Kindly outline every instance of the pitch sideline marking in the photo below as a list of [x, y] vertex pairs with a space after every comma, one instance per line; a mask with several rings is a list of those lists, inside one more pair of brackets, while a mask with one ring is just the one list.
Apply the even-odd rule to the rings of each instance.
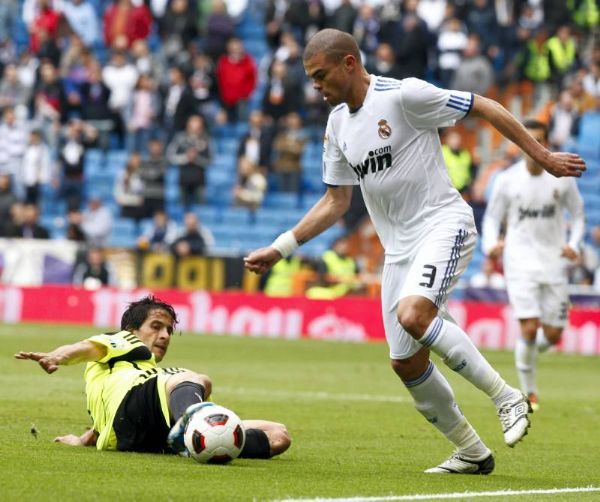
[[456, 499], [467, 497], [471, 498], [501, 496], [499, 497], [517, 496], [571, 493], [579, 493], [600, 492], [600, 487], [587, 486], [589, 487], [565, 488], [543, 489], [517, 490], [507, 490], [476, 492], [466, 492], [426, 494], [372, 497], [333, 498], [295, 499], [283, 499], [279, 502], [379, 502], [429, 500]]
[[252, 395], [257, 395], [263, 397], [286, 398], [293, 398], [311, 400], [346, 401], [354, 401], [358, 402], [373, 401], [379, 402], [402, 403], [412, 402], [411, 399], [401, 396], [372, 395], [364, 394], [347, 394], [333, 393], [322, 391], [293, 391], [260, 389], [250, 389], [246, 388], [219, 386], [219, 392], [235, 394]]

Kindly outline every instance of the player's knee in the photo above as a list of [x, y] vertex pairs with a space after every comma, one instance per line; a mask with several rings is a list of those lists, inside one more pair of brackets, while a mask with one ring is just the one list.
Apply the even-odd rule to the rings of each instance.
[[208, 398], [212, 392], [212, 382], [208, 376], [203, 374], [196, 373], [191, 371], [185, 371], [185, 372], [175, 375], [167, 382], [167, 391], [171, 392], [170, 391], [178, 385], [184, 382], [189, 382], [194, 383], [200, 385], [204, 388], [204, 399]]
[[552, 329], [547, 329], [544, 331], [544, 335], [547, 340], [551, 345], [555, 345], [559, 343], [561, 339], [562, 333], [562, 328], [550, 328]]
[[271, 456], [279, 455], [286, 451], [291, 445], [292, 441], [287, 429], [284, 424], [278, 424], [268, 433]]
[[437, 314], [437, 309], [432, 308], [420, 301], [408, 298], [400, 301], [397, 311], [398, 320], [403, 329], [418, 340], [425, 332]]

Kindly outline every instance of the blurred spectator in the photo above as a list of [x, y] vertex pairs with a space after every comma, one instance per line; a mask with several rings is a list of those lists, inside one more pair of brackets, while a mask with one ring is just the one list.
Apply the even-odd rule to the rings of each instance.
[[276, 123], [283, 117], [292, 112], [299, 112], [301, 108], [303, 95], [302, 91], [303, 80], [291, 78], [288, 74], [286, 62], [275, 60], [272, 64], [268, 81], [262, 103], [262, 110], [265, 115], [269, 117]]
[[3, 112], [2, 117], [2, 122], [0, 126], [0, 174], [7, 174], [13, 176], [13, 183], [20, 186], [14, 187], [19, 195], [22, 195], [22, 177], [21, 168], [23, 156], [27, 147], [28, 141], [28, 128], [26, 124], [19, 124], [16, 119], [15, 110], [11, 107], [6, 107]]
[[50, 237], [48, 230], [39, 224], [39, 212], [38, 208], [35, 204], [27, 203], [23, 205], [22, 219], [22, 223], [18, 231], [17, 237], [39, 239], [49, 239]]
[[191, 41], [197, 36], [197, 14], [196, 3], [188, 0], [172, 0], [168, 6], [164, 16], [161, 21], [160, 32], [165, 52], [168, 57], [174, 57], [177, 53], [186, 49]]
[[328, 24], [328, 27], [340, 30], [348, 33], [352, 33], [355, 21], [357, 17], [358, 13], [351, 0], [341, 0], [338, 6], [330, 17]]
[[372, 5], [365, 3], [360, 6], [353, 27], [352, 34], [357, 42], [361, 51], [365, 53], [367, 57], [373, 54], [377, 48], [379, 42], [378, 37], [380, 29], [380, 22], [377, 13]]
[[263, 291], [266, 296], [275, 297], [291, 297], [294, 293], [294, 281], [297, 275], [301, 272], [303, 265], [301, 257], [297, 255], [291, 255], [278, 261], [263, 278]]
[[272, 50], [279, 45], [283, 27], [288, 7], [287, 3], [276, 0], [266, 0], [265, 17], [265, 25], [266, 39], [267, 43]]
[[138, 221], [146, 216], [143, 205], [144, 201], [143, 195], [144, 191], [144, 184], [140, 176], [140, 172], [141, 158], [139, 153], [135, 152], [130, 155], [124, 170], [119, 172], [116, 178], [114, 193], [115, 199], [120, 208], [120, 217], [131, 219]]
[[44, 5], [49, 5], [53, 10], [57, 12], [61, 12], [65, 0], [51, 0], [48, 2], [44, 2], [41, 0], [24, 0], [22, 3], [22, 18], [25, 24], [29, 29], [37, 16], [38, 16], [41, 10]]
[[402, 71], [395, 61], [396, 57], [392, 47], [387, 43], [380, 43], [378, 46], [373, 57], [368, 60], [367, 67], [367, 71], [370, 73], [385, 77], [398, 79], [402, 78]]
[[457, 132], [452, 130], [446, 135], [442, 150], [443, 157], [447, 168], [450, 179], [455, 188], [466, 198], [469, 199], [469, 192], [472, 182], [476, 175], [477, 168], [469, 151], [462, 146], [462, 136]]
[[[227, 12], [226, 3], [222, 0], [212, 0], [212, 9], [207, 19], [204, 37], [205, 45], [204, 50], [216, 62], [225, 52], [230, 40], [234, 37], [234, 24], [232, 19]], [[226, 51], [230, 54], [230, 48]]]
[[154, 213], [152, 225], [139, 238], [137, 242], [138, 249], [142, 251], [163, 252], [168, 252], [171, 246], [179, 233], [178, 226], [174, 221], [170, 220], [164, 211], [158, 211]]
[[110, 286], [114, 285], [115, 281], [114, 272], [111, 265], [106, 259], [103, 249], [96, 247], [91, 247], [87, 252], [83, 261], [75, 269], [73, 275], [73, 284], [82, 286], [87, 290], [96, 290], [102, 287]]
[[549, 57], [553, 79], [557, 84], [561, 85], [565, 76], [575, 68], [577, 56], [577, 47], [575, 38], [572, 34], [570, 26], [565, 24], [561, 26], [557, 29], [556, 34], [547, 41], [549, 53]]
[[261, 206], [264, 198], [267, 187], [267, 181], [266, 177], [260, 168], [247, 157], [243, 156], [238, 160], [238, 178], [233, 190], [233, 196], [234, 204], [254, 210]]
[[438, 35], [437, 43], [438, 59], [437, 63], [438, 73], [442, 86], [448, 88], [456, 70], [460, 67], [463, 54], [463, 52], [467, 45], [468, 41], [466, 29], [462, 22], [456, 18], [450, 18], [444, 22]]
[[254, 60], [250, 55], [246, 53], [242, 42], [236, 38], [231, 38], [227, 44], [227, 53], [221, 56], [217, 62], [216, 73], [220, 96], [221, 101], [227, 113], [228, 121], [233, 122], [245, 119], [245, 114], [246, 102], [254, 91], [257, 81], [257, 72]]
[[183, 68], [179, 67], [173, 67], [169, 69], [169, 86], [165, 89], [163, 101], [164, 105], [162, 120], [163, 126], [167, 132], [167, 138], [168, 142], [172, 138], [174, 134], [184, 129], [190, 116], [197, 113], [197, 104], [192, 89], [189, 84]]
[[187, 209], [194, 203], [202, 203], [204, 199], [205, 172], [212, 159], [212, 155], [209, 136], [206, 131], [203, 118], [198, 115], [193, 115], [188, 119], [186, 130], [177, 134], [168, 147], [167, 154], [170, 163], [178, 167], [179, 171], [179, 181], [182, 205]]
[[80, 118], [82, 113], [81, 108], [81, 87], [87, 80], [87, 67], [92, 61], [92, 56], [90, 50], [84, 46], [82, 39], [77, 34], [72, 34], [69, 38], [70, 44], [66, 50], [63, 50], [60, 62], [59, 71], [66, 97], [66, 114], [70, 117], [76, 116]]
[[51, 160], [51, 153], [48, 145], [44, 143], [40, 130], [32, 130], [29, 135], [29, 141], [23, 156], [21, 170], [25, 191], [25, 201], [30, 204], [37, 205], [40, 193], [40, 186], [50, 183], [52, 171]]
[[151, 138], [148, 144], [148, 156], [142, 159], [140, 164], [139, 173], [142, 182], [143, 208], [143, 217], [150, 217], [157, 211], [164, 209], [165, 199], [165, 179], [168, 166], [167, 160], [164, 154], [164, 148], [162, 140], [158, 138]]
[[66, 200], [68, 209], [79, 210], [81, 206], [86, 152], [89, 147], [95, 144], [98, 135], [95, 129], [79, 120], [71, 120], [67, 125], [62, 135], [58, 155], [58, 160], [62, 177], [60, 191], [61, 196]]
[[7, 40], [10, 38], [13, 27], [18, 15], [18, 4], [17, 0], [3, 0], [0, 4], [0, 42]]
[[600, 61], [593, 61], [590, 66], [589, 72], [583, 77], [582, 82], [583, 87], [585, 92], [591, 96], [595, 98], [600, 97]]
[[37, 0], [37, 11], [32, 22], [28, 27], [30, 36], [29, 42], [32, 53], [37, 54], [41, 46], [40, 36], [43, 34], [43, 38], [54, 39], [58, 31], [60, 19], [60, 13], [54, 9], [50, 0]]
[[306, 142], [306, 136], [302, 128], [302, 120], [299, 114], [295, 113], [290, 113], [285, 117], [284, 128], [277, 133], [274, 139], [273, 146], [273, 154], [272, 171], [277, 177], [278, 190], [285, 192], [299, 193], [301, 188], [302, 163], [301, 161]]
[[87, 47], [92, 47], [99, 41], [100, 27], [99, 20], [93, 5], [87, 0], [68, 0], [64, 2], [63, 13], [71, 28], [83, 41]]
[[142, 152], [146, 147], [150, 138], [154, 131], [154, 123], [159, 114], [160, 108], [159, 96], [155, 88], [155, 84], [153, 80], [149, 75], [141, 74], [138, 79], [132, 98], [125, 110], [125, 114], [127, 131], [127, 152]]
[[273, 138], [273, 131], [261, 110], [256, 110], [250, 113], [249, 120], [249, 130], [241, 139], [238, 147], [237, 154], [238, 161], [245, 156], [248, 160], [262, 169], [269, 169]]
[[420, 18], [424, 20], [430, 33], [435, 33], [439, 32], [447, 10], [447, 0], [419, 0], [416, 11]]
[[31, 88], [25, 85], [19, 78], [18, 69], [15, 64], [8, 64], [4, 69], [3, 77], [0, 82], [0, 109], [4, 109], [6, 107], [18, 107], [23, 109], [27, 105], [30, 96]]
[[21, 237], [21, 229], [24, 219], [24, 204], [19, 200], [15, 200], [9, 208], [10, 217], [4, 220], [0, 221], [0, 236], [10, 238]]
[[121, 140], [121, 145], [124, 145], [124, 118], [125, 112], [132, 98], [135, 87], [138, 81], [138, 73], [136, 67], [128, 61], [126, 53], [120, 50], [113, 52], [110, 60], [107, 65], [102, 68], [102, 80], [110, 91], [108, 104], [113, 115], [114, 127], [118, 134]]
[[563, 90], [560, 94], [558, 100], [552, 108], [550, 113], [549, 134], [549, 141], [553, 148], [557, 150], [562, 151], [571, 138], [576, 123], [578, 119], [578, 114], [573, 101], [572, 96], [569, 90]]
[[293, 35], [289, 32], [284, 32], [281, 37], [281, 44], [275, 52], [273, 56], [273, 60], [284, 62], [287, 69], [287, 76], [293, 81], [297, 81], [299, 86], [306, 78], [302, 58], [302, 49]]
[[148, 75], [156, 82], [160, 82], [165, 78], [166, 74], [165, 64], [164, 60], [151, 52], [147, 41], [141, 39], [135, 41], [132, 45], [130, 52], [129, 50], [134, 65], [139, 75]]
[[505, 289], [505, 281], [504, 276], [495, 269], [495, 260], [487, 255], [482, 262], [481, 269], [470, 278], [469, 283], [469, 287], [482, 288]]
[[192, 63], [192, 74], [189, 81], [199, 112], [206, 119], [209, 126], [213, 126], [221, 111], [217, 103], [218, 97], [218, 92], [214, 65], [211, 59], [205, 54], [201, 52], [194, 56]]
[[103, 21], [104, 42], [107, 47], [129, 48], [137, 39], [145, 39], [150, 33], [152, 25], [152, 16], [150, 11], [144, 3], [136, 6], [129, 0], [113, 0], [113, 3], [105, 10]]
[[12, 205], [18, 200], [14, 193], [12, 189], [11, 177], [6, 174], [0, 174], [0, 222], [5, 222], [10, 219], [10, 214]]
[[349, 255], [349, 244], [346, 237], [341, 237], [334, 242], [331, 249], [324, 252], [319, 261], [317, 267], [317, 271], [318, 277], [316, 283], [309, 287], [306, 291], [306, 297], [314, 299], [332, 299], [344, 296], [354, 291], [359, 290], [361, 286], [360, 282], [358, 265], [355, 259]]
[[107, 85], [102, 81], [102, 68], [98, 62], [92, 62], [88, 69], [88, 80], [82, 84], [80, 89], [82, 117], [87, 123], [95, 128], [98, 132], [98, 141], [100, 146], [106, 151], [109, 147], [111, 131], [115, 128], [115, 118], [109, 106], [111, 92]]
[[595, 107], [595, 100], [593, 96], [587, 93], [583, 84], [583, 75], [579, 73], [575, 75], [570, 83], [569, 82], [568, 88], [574, 103], [575, 108], [579, 114], [583, 113]]
[[[429, 34], [425, 22], [417, 16], [415, 12], [408, 11], [398, 20], [393, 21], [387, 29], [387, 34], [384, 40], [394, 48], [396, 52], [396, 61], [402, 73], [402, 78], [412, 77], [424, 79], [428, 64], [429, 42]], [[414, 9], [415, 3], [407, 2], [404, 8], [411, 7]]]
[[81, 227], [86, 237], [86, 241], [89, 245], [104, 247], [108, 242], [112, 230], [113, 222], [113, 218], [110, 209], [103, 205], [102, 198], [97, 194], [93, 193], [89, 196], [87, 208], [83, 211], [82, 216]]
[[495, 77], [493, 68], [488, 59], [480, 53], [480, 49], [479, 40], [477, 35], [472, 34], [468, 36], [467, 44], [463, 51], [462, 60], [459, 66], [455, 71], [449, 87], [453, 89], [469, 92], [480, 95], [486, 95], [494, 83]]
[[184, 229], [180, 236], [174, 241], [171, 247], [172, 252], [177, 258], [181, 258], [189, 256], [200, 256], [205, 255], [208, 250], [214, 244], [214, 239], [211, 232], [199, 222], [198, 217], [193, 213], [189, 212], [184, 215]]
[[67, 107], [67, 101], [64, 89], [59, 79], [57, 68], [51, 63], [43, 63], [40, 68], [40, 80], [35, 86], [33, 99], [34, 101], [34, 120], [42, 130], [45, 139], [54, 150], [57, 146], [57, 142], [60, 124], [66, 115], [63, 115]]
[[481, 42], [483, 48], [483, 52], [490, 57], [494, 57], [498, 50], [498, 46], [500, 37], [500, 29], [497, 20], [493, 2], [490, 0], [473, 0], [472, 4], [466, 11], [466, 21], [468, 32], [477, 34]]
[[66, 239], [71, 241], [78, 242], [85, 242], [86, 237], [81, 226], [82, 224], [82, 213], [78, 210], [68, 210], [67, 214], [66, 223], [67, 224], [66, 231]]
[[289, 23], [297, 38], [302, 43], [307, 41], [318, 31], [325, 27], [326, 17], [326, 13], [322, 0], [291, 0], [285, 15], [285, 20]]

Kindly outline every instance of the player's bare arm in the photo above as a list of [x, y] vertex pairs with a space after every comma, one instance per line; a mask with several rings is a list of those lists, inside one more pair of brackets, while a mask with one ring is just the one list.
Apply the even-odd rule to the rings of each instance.
[[551, 152], [541, 145], [530, 135], [525, 127], [507, 110], [497, 102], [479, 95], [475, 95], [472, 109], [470, 113], [471, 116], [485, 119], [507, 138], [516, 144], [537, 163], [551, 174], [557, 177], [569, 176], [580, 177], [586, 169], [585, 161], [578, 155], [574, 153], [556, 152]]
[[97, 441], [98, 436], [98, 432], [92, 429], [89, 429], [80, 436], [72, 434], [68, 434], [63, 436], [56, 437], [53, 441], [71, 446], [95, 446]]
[[106, 348], [100, 345], [87, 340], [83, 340], [74, 344], [65, 345], [57, 348], [51, 352], [47, 353], [43, 352], [19, 352], [15, 354], [15, 358], [23, 360], [31, 360], [35, 361], [49, 374], [54, 373], [60, 365], [67, 365], [98, 360], [106, 355]]
[[[291, 231], [292, 235], [286, 235], [288, 239], [294, 238], [296, 245], [301, 245], [326, 230], [339, 220], [349, 208], [352, 194], [352, 186], [328, 187], [326, 192]], [[245, 267], [250, 271], [261, 274], [266, 272], [282, 258], [282, 254], [277, 248], [277, 240], [270, 246], [251, 252], [244, 260]]]

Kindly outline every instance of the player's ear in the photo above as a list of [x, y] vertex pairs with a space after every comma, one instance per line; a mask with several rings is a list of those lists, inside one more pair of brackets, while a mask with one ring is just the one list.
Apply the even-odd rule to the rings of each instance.
[[343, 57], [343, 65], [345, 70], [349, 72], [353, 71], [356, 67], [357, 65], [357, 61], [354, 55], [349, 54]]

